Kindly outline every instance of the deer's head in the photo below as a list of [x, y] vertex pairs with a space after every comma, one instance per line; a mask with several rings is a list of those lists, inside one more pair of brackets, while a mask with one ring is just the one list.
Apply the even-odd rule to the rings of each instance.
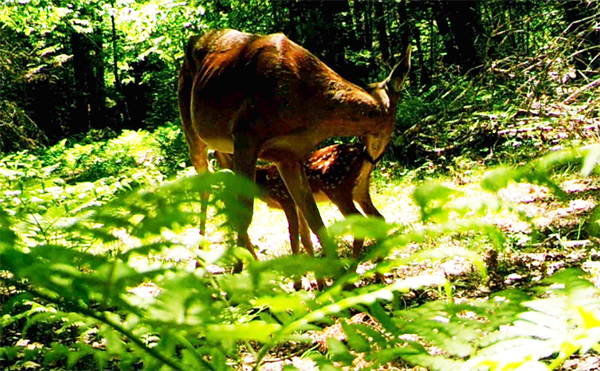
[[411, 56], [411, 47], [409, 43], [407, 47], [402, 60], [395, 66], [389, 76], [381, 82], [375, 83], [368, 86], [367, 90], [380, 104], [386, 112], [385, 120], [387, 120], [386, 125], [383, 125], [379, 131], [375, 133], [367, 135], [362, 138], [365, 145], [366, 151], [371, 160], [368, 160], [374, 164], [381, 159], [386, 147], [390, 140], [394, 124], [397, 104], [400, 94], [401, 89], [407, 77], [410, 70], [411, 64], [410, 60]]

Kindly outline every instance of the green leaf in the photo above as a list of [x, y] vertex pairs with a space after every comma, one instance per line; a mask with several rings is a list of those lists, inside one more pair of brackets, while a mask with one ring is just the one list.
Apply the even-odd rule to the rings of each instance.
[[[363, 325], [351, 324], [346, 321], [341, 321], [341, 324], [345, 334], [346, 334], [347, 343], [352, 350], [359, 352], [365, 352], [369, 351], [371, 347], [368, 338], [367, 340], [368, 333], [364, 335], [360, 330], [364, 331], [367, 326]], [[376, 336], [372, 341], [380, 346], [383, 346], [382, 341], [384, 337], [375, 331], [369, 333], [373, 335], [374, 332]]]
[[346, 365], [351, 365], [355, 357], [349, 352], [345, 344], [339, 340], [330, 336], [327, 340], [328, 348], [328, 352], [331, 356], [332, 361], [336, 362], [340, 362]]
[[386, 238], [390, 231], [395, 228], [392, 224], [387, 224], [384, 220], [376, 218], [366, 218], [362, 216], [353, 215], [331, 225], [328, 229], [332, 235], [340, 236], [348, 232], [350, 232], [355, 238], [364, 239], [368, 238], [381, 239]]
[[252, 301], [253, 305], [257, 307], [265, 306], [270, 308], [271, 311], [275, 313], [284, 313], [290, 311], [294, 312], [297, 316], [308, 311], [313, 304], [314, 300], [309, 296], [307, 292], [301, 291], [299, 292], [268, 297], [264, 296]]
[[437, 183], [430, 183], [417, 187], [413, 193], [413, 198], [421, 210], [422, 218], [425, 221], [431, 217], [436, 216], [442, 217], [444, 220], [447, 216], [447, 214], [443, 212], [445, 205], [455, 196], [461, 195], [463, 192], [447, 187]]
[[399, 353], [400, 357], [412, 364], [421, 365], [419, 366], [426, 367], [432, 371], [463, 371], [464, 362], [457, 360], [449, 359], [443, 356], [435, 356], [431, 355], [426, 352], [421, 352], [417, 353], [406, 353], [408, 354]]
[[224, 370], [228, 369], [227, 364], [227, 360], [225, 354], [217, 347], [211, 347], [210, 351], [211, 359], [211, 363], [214, 367], [215, 370]]
[[[103, 324], [100, 328], [99, 333], [105, 337], [106, 341], [106, 350], [111, 354], [115, 355], [119, 355], [125, 352], [125, 347], [122, 339], [122, 335], [110, 327]], [[115, 323], [120, 324], [120, 319]]]
[[374, 303], [369, 306], [369, 314], [374, 317], [377, 322], [382, 325], [384, 331], [393, 335], [397, 336], [401, 334], [400, 331], [396, 325], [392, 320], [391, 316], [384, 310], [380, 303]]
[[269, 323], [262, 321], [253, 321], [248, 323], [232, 325], [226, 325], [216, 324], [208, 325], [207, 330], [207, 337], [217, 341], [223, 341], [254, 340], [262, 342], [266, 342], [271, 338], [272, 334], [281, 329], [281, 325], [274, 323]]
[[583, 161], [582, 168], [580, 172], [582, 176], [588, 176], [596, 167], [600, 158], [600, 145], [591, 146], [584, 151]]
[[511, 181], [519, 177], [519, 172], [515, 169], [507, 167], [502, 167], [487, 172], [484, 177], [481, 183], [482, 188], [492, 192], [496, 192], [506, 187], [509, 183]]

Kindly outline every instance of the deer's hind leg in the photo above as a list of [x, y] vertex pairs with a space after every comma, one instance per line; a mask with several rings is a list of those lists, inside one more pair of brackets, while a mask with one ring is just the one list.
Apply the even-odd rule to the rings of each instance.
[[[186, 141], [188, 145], [190, 158], [193, 166], [198, 174], [203, 174], [207, 172], [212, 172], [208, 159], [208, 148], [207, 144], [203, 142], [195, 130], [191, 115], [191, 105], [193, 82], [193, 75], [186, 61], [184, 65], [180, 71], [178, 93], [178, 103]], [[200, 216], [200, 234], [204, 235], [206, 231], [207, 210], [209, 193], [204, 191], [201, 195]]]
[[[242, 176], [254, 183], [255, 181], [256, 166], [258, 150], [257, 142], [251, 136], [246, 133], [239, 133], [234, 136], [234, 150], [233, 157], [234, 171], [236, 175]], [[238, 233], [238, 245], [246, 247], [255, 258], [258, 259], [255, 250], [250, 241], [248, 234], [248, 230], [252, 220], [253, 215], [254, 197], [240, 197], [240, 202], [243, 206], [233, 222]]]

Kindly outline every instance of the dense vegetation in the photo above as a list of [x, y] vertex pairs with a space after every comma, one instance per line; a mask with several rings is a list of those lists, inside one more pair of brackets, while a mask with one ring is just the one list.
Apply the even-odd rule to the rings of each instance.
[[[0, 305], [0, 369], [274, 369], [311, 369], [298, 361], [310, 359], [312, 369], [405, 369], [421, 366], [434, 370], [558, 370], [577, 353], [600, 352], [600, 292], [594, 285], [598, 276], [598, 146], [600, 9], [595, 1], [408, 1], [386, 2], [356, 1], [105, 1], [3, 0], [0, 9]], [[332, 224], [329, 232], [338, 239], [340, 256], [313, 258], [266, 252], [258, 262], [233, 244], [239, 193], [255, 194], [253, 186], [225, 171], [202, 177], [193, 176], [179, 124], [175, 90], [184, 44], [189, 36], [219, 26], [260, 33], [283, 32], [359, 85], [383, 77], [409, 42], [413, 45], [413, 69], [397, 114], [396, 132], [374, 182], [377, 191], [409, 189], [417, 216], [408, 222], [397, 216], [408, 213], [390, 196], [385, 202], [396, 208], [391, 223], [358, 217]], [[202, 238], [195, 232], [201, 193], [211, 192], [211, 235]], [[348, 234], [371, 241], [369, 250], [358, 260], [348, 259], [344, 239]], [[242, 259], [248, 268], [232, 275], [231, 266]], [[313, 291], [314, 278], [325, 280], [329, 286]], [[304, 277], [304, 290], [294, 291], [291, 283]], [[526, 197], [514, 197], [515, 189], [525, 190]]]

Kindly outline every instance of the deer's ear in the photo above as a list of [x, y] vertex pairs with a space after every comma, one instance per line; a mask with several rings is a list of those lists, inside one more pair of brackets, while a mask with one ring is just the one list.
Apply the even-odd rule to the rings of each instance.
[[395, 92], [399, 92], [403, 84], [407, 77], [411, 67], [411, 46], [410, 43], [407, 47], [402, 61], [395, 66], [389, 78], [390, 85], [391, 89]]

